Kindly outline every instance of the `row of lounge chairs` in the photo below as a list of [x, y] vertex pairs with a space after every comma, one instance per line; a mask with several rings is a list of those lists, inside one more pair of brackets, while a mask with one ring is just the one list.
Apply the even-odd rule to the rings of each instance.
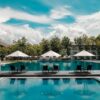
[[50, 70], [48, 65], [44, 65], [42, 71], [45, 72], [50, 72], [48, 71], [52, 72], [50, 71], [54, 72], [58, 72], [59, 70], [59, 66], [57, 65], [53, 65], [52, 69]]
[[10, 67], [10, 71], [13, 72], [23, 72], [27, 69], [26, 68], [24, 65], [20, 65], [20, 67], [17, 67], [13, 65], [8, 66]]
[[[83, 72], [82, 68], [81, 64], [80, 66], [79, 64], [76, 69], [76, 70], [81, 72], [82, 70]], [[92, 65], [88, 65], [86, 69], [86, 71], [91, 71], [92, 69]]]

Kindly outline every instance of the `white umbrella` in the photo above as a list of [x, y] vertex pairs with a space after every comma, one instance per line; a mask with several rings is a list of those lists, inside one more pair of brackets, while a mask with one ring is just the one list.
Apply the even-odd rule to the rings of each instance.
[[6, 56], [7, 57], [21, 57], [25, 58], [30, 57], [30, 56], [20, 51], [16, 51]]
[[95, 55], [87, 51], [84, 50], [72, 56], [79, 57], [86, 57], [86, 56], [90, 57], [95, 56]]
[[[95, 55], [85, 50], [82, 51], [72, 56], [77, 57], [94, 57]], [[83, 58], [83, 60], [84, 60], [84, 59]], [[83, 64], [84, 66], [84, 63]]]
[[41, 55], [41, 57], [45, 58], [49, 57], [47, 58], [55, 58], [53, 57], [57, 58], [61, 56], [61, 55], [51, 50]]

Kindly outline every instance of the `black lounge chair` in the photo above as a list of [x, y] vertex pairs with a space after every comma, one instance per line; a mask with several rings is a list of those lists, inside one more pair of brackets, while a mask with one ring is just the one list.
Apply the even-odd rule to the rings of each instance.
[[58, 72], [59, 70], [59, 66], [57, 65], [53, 65], [53, 71], [56, 72], [54, 71]]
[[10, 69], [11, 73], [15, 72], [16, 70], [15, 66], [14, 65], [10, 65]]
[[82, 66], [81, 65], [77, 65], [76, 70], [81, 72], [82, 70]]
[[23, 72], [26, 70], [25, 66], [23, 65], [20, 66], [20, 71]]
[[43, 65], [43, 72], [49, 72], [48, 67], [48, 65]]
[[92, 65], [88, 65], [87, 67], [87, 71], [91, 71], [92, 69]]

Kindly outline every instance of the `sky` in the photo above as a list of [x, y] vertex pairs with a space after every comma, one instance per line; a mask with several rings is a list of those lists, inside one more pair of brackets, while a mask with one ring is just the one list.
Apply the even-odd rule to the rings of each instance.
[[89, 36], [98, 36], [96, 35], [100, 34], [100, 0], [0, 0], [0, 38], [4, 41], [10, 44], [14, 41], [16, 41], [24, 36], [25, 36], [27, 40], [31, 43], [38, 43], [44, 38], [49, 39], [55, 36], [57, 36], [60, 38], [64, 37], [62, 36], [67, 36], [72, 40], [76, 37], [83, 35], [81, 34], [86, 34]]

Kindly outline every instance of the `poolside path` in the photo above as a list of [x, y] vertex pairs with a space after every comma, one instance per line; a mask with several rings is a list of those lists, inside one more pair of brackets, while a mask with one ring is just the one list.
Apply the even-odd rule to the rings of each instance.
[[5, 71], [0, 72], [0, 77], [100, 77], [100, 71], [96, 70], [98, 71], [84, 72], [80, 72], [66, 71], [52, 72], [46, 72], [36, 71], [32, 72], [34, 71], [20, 72], [13, 72], [15, 73], [7, 72], [3, 72]]

